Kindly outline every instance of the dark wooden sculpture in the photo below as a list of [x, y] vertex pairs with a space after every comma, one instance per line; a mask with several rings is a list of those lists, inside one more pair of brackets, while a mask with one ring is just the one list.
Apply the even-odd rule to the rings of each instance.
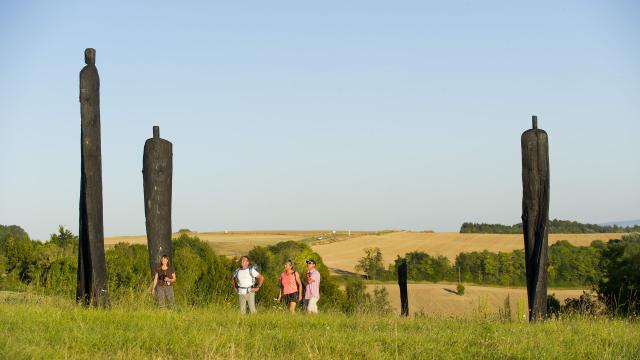
[[398, 282], [400, 289], [401, 312], [401, 316], [408, 316], [409, 314], [408, 296], [407, 283], [407, 266], [406, 259], [403, 259], [397, 270], [398, 274]]
[[168, 254], [172, 260], [171, 202], [172, 196], [172, 143], [159, 137], [159, 126], [153, 126], [153, 138], [148, 139], [145, 143], [143, 157], [143, 178], [146, 227], [150, 266], [152, 276], [155, 269], [158, 265], [163, 254]]
[[85, 61], [86, 65], [80, 72], [81, 136], [81, 176], [79, 213], [79, 234], [78, 267], [76, 300], [86, 305], [103, 306], [108, 305], [107, 279], [104, 250], [103, 215], [101, 160], [100, 112], [99, 89], [99, 77], [95, 62], [95, 50], [88, 47], [85, 51]]
[[547, 288], [548, 232], [549, 203], [550, 199], [549, 194], [550, 187], [548, 141], [547, 133], [537, 127], [537, 116], [532, 116], [533, 128], [524, 132], [521, 137], [523, 194], [522, 203], [522, 217], [524, 237], [529, 319], [532, 322], [546, 318]]

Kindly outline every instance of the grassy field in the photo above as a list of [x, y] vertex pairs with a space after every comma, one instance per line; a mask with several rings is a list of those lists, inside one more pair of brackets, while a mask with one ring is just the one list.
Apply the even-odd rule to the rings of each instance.
[[0, 359], [64, 359], [69, 358], [92, 359], [280, 359], [285, 358], [334, 359], [453, 358], [632, 359], [640, 357], [640, 323], [625, 320], [568, 318], [531, 325], [523, 321], [501, 321], [494, 318], [470, 317], [464, 318], [422, 317], [401, 318], [394, 316], [383, 317], [370, 315], [353, 316], [331, 313], [317, 316], [289, 315], [281, 311], [270, 310], [254, 316], [240, 316], [235, 309], [222, 307], [200, 308], [182, 308], [172, 311], [161, 311], [150, 306], [123, 307], [115, 306], [108, 310], [81, 309], [69, 301], [42, 299], [31, 301], [12, 298], [0, 300]]
[[[505, 307], [505, 299], [509, 297], [511, 313], [515, 319], [520, 307], [526, 309], [527, 303], [526, 288], [507, 288], [469, 285], [465, 285], [465, 292], [463, 296], [456, 295], [456, 284], [438, 283], [408, 283], [409, 304], [411, 312], [417, 312], [435, 316], [468, 316], [472, 315], [480, 310], [492, 313], [496, 313]], [[387, 283], [373, 284], [369, 283], [367, 289], [371, 294], [376, 287], [383, 287], [387, 289], [392, 306], [398, 313], [400, 308], [399, 288], [396, 283]], [[548, 289], [548, 295], [554, 294], [563, 304], [566, 298], [578, 298], [582, 293], [581, 289]]]
[[[397, 255], [402, 255], [412, 251], [424, 251], [431, 255], [443, 255], [448, 257], [450, 261], [454, 261], [456, 256], [461, 252], [481, 251], [486, 250], [494, 252], [510, 252], [514, 250], [524, 248], [523, 236], [516, 234], [477, 234], [445, 233], [423, 233], [402, 231], [375, 235], [367, 235], [348, 238], [342, 238], [335, 241], [316, 242], [312, 247], [323, 259], [326, 265], [335, 271], [355, 272], [354, 266], [364, 254], [363, 249], [371, 247], [379, 247], [384, 257], [385, 265], [391, 264]], [[623, 234], [617, 233], [605, 234], [549, 234], [549, 245], [561, 240], [566, 240], [574, 245], [587, 246], [594, 240], [620, 239]]]
[[[282, 231], [244, 231], [222, 232], [188, 232], [187, 234], [191, 236], [198, 236], [201, 240], [209, 242], [216, 253], [229, 256], [239, 256], [245, 254], [250, 250], [256, 246], [266, 246], [289, 240], [299, 240], [332, 236], [331, 231], [321, 230], [297, 231], [286, 230]], [[105, 247], [111, 247], [118, 243], [122, 242], [132, 244], [146, 244], [146, 235], [138, 236], [118, 236], [105, 238]], [[352, 236], [359, 236], [370, 233], [366, 232], [351, 232]], [[347, 235], [346, 231], [341, 231], [334, 234], [338, 237], [342, 237]], [[174, 233], [172, 237], [177, 238], [181, 233]]]

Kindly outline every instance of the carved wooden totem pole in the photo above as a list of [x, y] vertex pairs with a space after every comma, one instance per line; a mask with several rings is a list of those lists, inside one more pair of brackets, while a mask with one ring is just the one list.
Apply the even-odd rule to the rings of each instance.
[[172, 262], [171, 200], [172, 196], [172, 143], [159, 137], [159, 126], [153, 126], [153, 138], [147, 139], [144, 146], [143, 161], [143, 181], [147, 239], [151, 272], [152, 276], [160, 261], [162, 255], [167, 254]]
[[401, 312], [401, 316], [408, 316], [409, 314], [408, 296], [407, 283], [407, 266], [406, 259], [403, 259], [397, 270], [398, 274], [398, 282], [400, 289]]
[[546, 131], [537, 128], [537, 116], [532, 116], [533, 128], [524, 132], [521, 137], [523, 194], [522, 203], [522, 217], [524, 237], [529, 320], [533, 322], [546, 318], [547, 310], [547, 271], [548, 249], [548, 228], [550, 189], [548, 139]]
[[80, 73], [81, 135], [81, 176], [79, 213], [79, 234], [78, 267], [76, 300], [86, 305], [103, 306], [108, 305], [107, 279], [104, 250], [103, 208], [101, 162], [100, 108], [99, 93], [99, 77], [95, 62], [96, 51], [88, 47], [85, 51], [85, 66]]

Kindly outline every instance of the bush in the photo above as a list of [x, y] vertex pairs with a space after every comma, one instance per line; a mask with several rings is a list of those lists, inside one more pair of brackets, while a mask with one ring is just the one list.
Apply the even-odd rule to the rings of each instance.
[[576, 298], [567, 298], [561, 310], [564, 313], [574, 314], [587, 315], [593, 316], [601, 314], [603, 310], [603, 306], [598, 300], [597, 296], [588, 292], [584, 291], [580, 297]]
[[346, 298], [345, 303], [344, 301], [343, 311], [350, 314], [361, 313], [367, 312], [368, 304], [370, 301], [370, 295], [366, 293], [366, 286], [363, 281], [360, 277], [350, 277], [347, 281], [345, 286]]
[[457, 286], [457, 295], [461, 295], [460, 296], [464, 295], [465, 291], [465, 287], [462, 283], [458, 283]]
[[192, 237], [183, 232], [174, 242], [174, 263], [177, 279], [175, 287], [176, 301], [191, 305], [201, 305], [231, 301], [235, 300], [233, 288], [230, 281], [234, 265], [226, 257], [215, 254], [208, 243], [201, 240], [196, 236]]
[[547, 316], [551, 317], [552, 316], [558, 316], [560, 313], [561, 308], [560, 301], [555, 297], [555, 293], [547, 296]]
[[376, 287], [374, 290], [372, 302], [372, 311], [377, 314], [382, 315], [386, 315], [392, 313], [392, 307], [389, 298], [389, 294], [388, 290], [384, 287]]
[[371, 314], [386, 315], [391, 313], [392, 309], [387, 289], [383, 287], [376, 287], [373, 291], [373, 296], [366, 291], [367, 287], [361, 277], [351, 277], [347, 279], [345, 287], [346, 298], [344, 302], [342, 310], [348, 314]]
[[640, 233], [633, 233], [635, 234], [624, 235], [621, 240], [611, 240], [603, 250], [600, 265], [602, 269], [602, 276], [597, 286], [597, 291], [600, 298], [606, 306], [609, 312], [617, 314], [628, 315], [640, 315]]

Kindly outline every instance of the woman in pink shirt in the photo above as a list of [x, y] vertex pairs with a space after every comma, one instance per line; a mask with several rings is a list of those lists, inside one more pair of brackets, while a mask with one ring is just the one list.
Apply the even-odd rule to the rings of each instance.
[[284, 264], [284, 271], [280, 276], [280, 291], [277, 300], [279, 303], [284, 297], [284, 302], [288, 305], [290, 313], [295, 313], [295, 310], [297, 303], [302, 301], [302, 285], [299, 273], [294, 270], [292, 260], [287, 260]]

